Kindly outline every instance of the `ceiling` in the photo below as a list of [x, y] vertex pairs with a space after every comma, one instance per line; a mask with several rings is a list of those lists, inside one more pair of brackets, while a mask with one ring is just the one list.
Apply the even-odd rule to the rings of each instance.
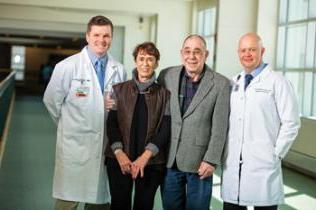
[[15, 45], [19, 45], [35, 47], [54, 48], [75, 49], [79, 49], [83, 47], [86, 43], [85, 39], [84, 34], [80, 33], [67, 33], [47, 32], [31, 30], [30, 31], [24, 30], [12, 30], [0, 29], [0, 44]]

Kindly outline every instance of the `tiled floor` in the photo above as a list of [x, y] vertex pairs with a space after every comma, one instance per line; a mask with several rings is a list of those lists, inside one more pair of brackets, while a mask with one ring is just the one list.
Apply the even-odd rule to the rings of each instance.
[[51, 197], [51, 193], [52, 177], [54, 161], [55, 135], [55, 129], [53, 123], [49, 118], [47, 113], [43, 106], [40, 97], [28, 97], [22, 98], [17, 97], [14, 108], [12, 118], [0, 171], [0, 210], [47, 210], [52, 209], [53, 201]]
[[[17, 97], [13, 113], [13, 116], [2, 164], [0, 170], [0, 210], [52, 210], [54, 201], [51, 196], [51, 190], [54, 161], [55, 139], [55, 127], [43, 106], [39, 97]], [[310, 178], [288, 169], [284, 168], [284, 180], [286, 196], [286, 204], [281, 206], [278, 210], [316, 210], [316, 180]], [[219, 210], [223, 207], [220, 197], [220, 184], [219, 171], [217, 171], [214, 180], [212, 206], [212, 210]], [[162, 210], [161, 206], [160, 193], [157, 193], [155, 205], [155, 210]]]

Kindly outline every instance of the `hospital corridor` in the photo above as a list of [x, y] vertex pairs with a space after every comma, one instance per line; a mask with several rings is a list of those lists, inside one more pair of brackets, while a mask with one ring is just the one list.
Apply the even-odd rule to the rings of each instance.
[[[135, 47], [142, 43], [153, 44], [159, 51], [153, 55], [144, 51], [155, 59], [149, 65], [155, 73], [150, 76], [153, 85], [162, 70], [172, 66], [181, 66], [181, 71], [178, 88], [178, 95], [171, 99], [179, 102], [182, 117], [197, 93], [204, 91], [199, 85], [209, 85], [211, 80], [203, 83], [205, 69], [211, 69], [214, 75], [222, 75], [227, 85], [227, 106], [219, 107], [232, 115], [224, 127], [244, 136], [231, 135], [241, 146], [220, 142], [235, 157], [231, 159], [240, 169], [243, 163], [242, 154], [253, 153], [260, 160], [266, 161], [260, 152], [268, 148], [277, 169], [282, 168], [285, 203], [278, 206], [278, 210], [316, 210], [316, 0], [108, 0], [44, 1], [38, 0], [0, 0], [0, 210], [53, 210], [56, 201], [53, 195], [55, 156], [60, 154], [60, 147], [56, 149], [57, 127], [52, 117], [58, 106], [69, 102], [66, 96], [62, 99], [50, 95], [71, 91], [75, 92], [68, 108], [78, 107], [78, 112], [65, 127], [87, 132], [89, 126], [101, 128], [101, 132], [86, 134], [98, 138], [105, 127], [102, 123], [106, 112], [104, 100], [114, 85], [126, 80], [136, 81], [139, 94], [147, 94], [138, 83], [139, 55]], [[296, 115], [295, 132], [285, 132], [285, 136], [293, 136], [288, 147], [281, 148], [263, 141], [264, 149], [254, 143], [256, 150], [245, 151], [246, 131], [261, 141], [259, 128], [272, 127], [277, 119], [287, 124], [286, 108]], [[224, 203], [221, 194], [221, 186], [222, 166], [217, 166], [214, 174], [210, 210], [222, 210]], [[96, 173], [85, 175], [89, 187], [102, 186], [104, 174], [98, 173], [104, 169], [97, 164], [104, 158], [101, 154], [94, 154], [93, 160], [99, 158], [93, 169], [100, 167]], [[184, 118], [178, 119], [166, 111], [161, 119], [168, 117], [172, 133], [179, 130], [184, 133]], [[267, 65], [277, 79], [272, 89], [260, 84], [262, 72], [266, 70]], [[194, 141], [185, 145], [196, 146], [194, 151], [203, 151], [209, 144], [198, 140], [198, 135], [213, 126], [198, 127]], [[196, 122], [204, 122], [210, 106], [201, 103], [201, 107], [188, 109], [195, 114], [197, 109], [206, 111], [192, 118]], [[254, 107], [245, 105], [251, 86], [255, 95], [263, 98], [252, 100], [260, 105]], [[154, 210], [163, 210], [160, 186], [154, 197]], [[262, 191], [255, 192], [259, 197], [276, 188], [271, 183], [281, 183], [268, 180]], [[191, 79], [187, 69], [191, 65], [200, 70], [197, 83]], [[91, 24], [92, 17], [107, 17], [111, 24]], [[278, 94], [281, 81], [286, 81], [291, 94]], [[48, 103], [59, 100], [49, 110], [43, 101], [44, 93], [48, 86]], [[256, 47], [242, 48], [244, 39], [254, 41], [248, 37], [255, 37]], [[122, 150], [117, 142], [112, 142], [110, 152], [117, 156]], [[97, 106], [87, 106], [79, 100], [91, 95], [95, 97], [88, 101]], [[118, 124], [122, 122], [115, 118], [117, 97], [112, 94], [114, 103], [112, 113]], [[262, 109], [260, 113], [252, 112], [248, 116], [245, 110], [254, 108]], [[187, 132], [185, 137], [169, 138], [180, 142], [194, 132]], [[240, 185], [237, 192], [234, 187], [226, 188], [233, 194], [241, 191]], [[74, 68], [72, 74], [62, 74], [70, 66]], [[233, 129], [232, 122], [236, 122], [242, 129]], [[101, 36], [95, 32], [101, 28], [106, 35]], [[71, 132], [82, 140], [83, 133]], [[214, 162], [203, 160], [209, 166], [215, 166]], [[98, 198], [110, 199], [108, 195], [94, 196]], [[76, 121], [88, 126], [80, 129]], [[99, 146], [95, 146], [91, 151], [102, 151]], [[72, 174], [74, 180], [83, 174]], [[61, 163], [59, 171], [67, 171]], [[98, 174], [98, 181], [89, 178]], [[109, 76], [108, 68], [116, 74]], [[271, 172], [261, 168], [264, 175]], [[80, 203], [78, 209], [83, 210], [84, 204]], [[225, 94], [216, 94], [216, 100]], [[243, 185], [256, 190], [249, 185], [250, 181]], [[252, 120], [246, 123], [246, 115]], [[264, 116], [254, 120], [252, 116]], [[248, 206], [248, 210], [254, 210], [254, 206]], [[250, 80], [246, 77], [251, 69]], [[180, 146], [170, 147], [177, 151]], [[172, 169], [179, 167], [173, 162]], [[92, 117], [84, 118], [88, 112]], [[263, 183], [259, 176], [258, 185]], [[265, 81], [273, 81], [271, 76]], [[227, 162], [218, 158], [226, 166]], [[246, 125], [254, 129], [245, 129]], [[86, 74], [86, 69], [93, 70]], [[173, 103], [172, 111], [177, 106]], [[199, 100], [207, 99], [206, 95]], [[75, 113], [74, 109], [67, 114]], [[131, 130], [129, 138], [134, 134]], [[69, 84], [61, 83], [67, 80]], [[174, 155], [174, 160], [180, 156]], [[239, 168], [239, 178], [242, 172]], [[85, 73], [80, 74], [78, 69]]]

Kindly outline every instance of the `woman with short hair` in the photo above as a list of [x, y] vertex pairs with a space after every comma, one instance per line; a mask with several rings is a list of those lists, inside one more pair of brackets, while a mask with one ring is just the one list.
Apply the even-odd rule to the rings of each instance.
[[158, 62], [160, 58], [159, 52], [155, 45], [150, 41], [137, 45], [133, 53], [136, 68], [133, 71], [133, 78], [123, 83], [113, 86], [114, 93], [116, 101], [115, 108], [110, 110], [107, 122], [107, 132], [109, 139], [109, 146], [107, 150], [107, 167], [109, 178], [111, 197], [111, 210], [128, 210], [132, 209], [132, 194], [133, 184], [135, 185], [135, 189], [133, 205], [133, 210], [149, 210], [153, 209], [154, 199], [158, 186], [163, 182], [165, 173], [166, 153], [170, 137], [169, 91], [157, 84], [154, 70], [158, 67]]

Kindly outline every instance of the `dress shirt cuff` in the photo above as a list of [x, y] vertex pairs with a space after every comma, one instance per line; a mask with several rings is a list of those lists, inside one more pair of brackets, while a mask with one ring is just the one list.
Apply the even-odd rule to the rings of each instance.
[[149, 150], [153, 153], [152, 156], [158, 155], [156, 154], [159, 152], [159, 148], [154, 144], [152, 143], [148, 143], [146, 147], [144, 148], [148, 150]]

